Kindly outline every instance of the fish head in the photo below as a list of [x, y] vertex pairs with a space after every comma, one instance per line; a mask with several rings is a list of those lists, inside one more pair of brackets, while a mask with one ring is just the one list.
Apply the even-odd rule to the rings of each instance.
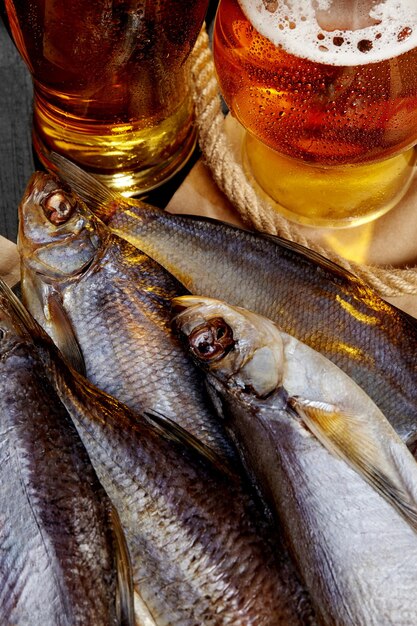
[[185, 343], [187, 350], [200, 367], [209, 373], [208, 383], [217, 387], [222, 386], [226, 390], [258, 398], [265, 398], [281, 387], [284, 369], [284, 348], [279, 329], [273, 322], [261, 316], [241, 308], [231, 306], [215, 299], [192, 296], [184, 296], [173, 299], [173, 308], [175, 315], [172, 326]]
[[90, 266], [107, 236], [107, 232], [104, 226], [88, 209], [81, 199], [76, 196], [67, 185], [48, 173], [35, 172], [30, 179], [19, 207], [19, 224], [18, 245], [23, 265], [47, 279], [67, 278], [80, 273]]

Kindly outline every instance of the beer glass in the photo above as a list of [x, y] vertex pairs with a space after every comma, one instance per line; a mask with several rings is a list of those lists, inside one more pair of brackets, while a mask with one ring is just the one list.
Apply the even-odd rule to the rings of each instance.
[[138, 194], [156, 187], [174, 174], [184, 163], [192, 152], [196, 142], [188, 61], [205, 16], [209, 0], [15, 0], [5, 0], [9, 28], [18, 49], [32, 74], [34, 86], [33, 143], [40, 160], [48, 166], [47, 152], [51, 150], [61, 153], [88, 171], [100, 176], [103, 182], [127, 195]]
[[244, 166], [256, 188], [270, 199], [277, 210], [293, 221], [312, 226], [339, 227], [358, 225], [380, 216], [399, 202], [410, 184], [415, 170], [417, 134], [417, 0], [221, 0], [217, 12], [213, 42], [213, 53], [221, 91], [232, 113], [246, 129], [243, 153]]

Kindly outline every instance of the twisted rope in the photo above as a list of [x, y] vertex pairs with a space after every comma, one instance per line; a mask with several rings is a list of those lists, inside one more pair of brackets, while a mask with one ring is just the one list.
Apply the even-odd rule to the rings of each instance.
[[384, 298], [409, 294], [417, 295], [417, 268], [402, 269], [359, 264], [351, 262], [332, 251], [310, 240], [297, 226], [276, 212], [268, 202], [259, 197], [247, 178], [241, 165], [234, 157], [233, 150], [225, 130], [225, 118], [222, 112], [218, 85], [207, 31], [203, 29], [198, 39], [192, 55], [191, 64], [195, 109], [200, 149], [216, 183], [236, 208], [247, 227], [277, 235], [305, 246], [319, 253], [353, 273], [370, 285]]

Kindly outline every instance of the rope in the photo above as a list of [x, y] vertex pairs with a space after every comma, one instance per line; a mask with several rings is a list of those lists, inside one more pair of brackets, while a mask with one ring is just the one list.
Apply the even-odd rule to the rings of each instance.
[[408, 294], [417, 295], [417, 267], [402, 269], [358, 264], [350, 261], [308, 239], [297, 226], [276, 212], [269, 203], [258, 195], [248, 180], [242, 166], [235, 158], [225, 128], [225, 118], [221, 109], [221, 102], [209, 40], [206, 30], [202, 29], [191, 57], [191, 70], [193, 85], [195, 110], [200, 149], [216, 183], [235, 207], [247, 227], [279, 236], [314, 250], [348, 270], [370, 285], [383, 297], [392, 297]]

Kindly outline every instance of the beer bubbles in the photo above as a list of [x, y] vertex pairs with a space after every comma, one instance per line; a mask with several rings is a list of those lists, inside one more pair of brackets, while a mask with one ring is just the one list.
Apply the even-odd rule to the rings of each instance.
[[267, 195], [279, 212], [296, 221], [312, 225], [337, 227], [357, 224], [375, 218], [393, 207], [405, 193], [413, 178], [417, 134], [417, 3], [413, 0], [310, 0], [221, 0], [216, 21], [213, 44], [215, 63], [222, 93], [231, 111], [248, 132], [246, 137], [245, 164], [249, 176], [258, 190]]

